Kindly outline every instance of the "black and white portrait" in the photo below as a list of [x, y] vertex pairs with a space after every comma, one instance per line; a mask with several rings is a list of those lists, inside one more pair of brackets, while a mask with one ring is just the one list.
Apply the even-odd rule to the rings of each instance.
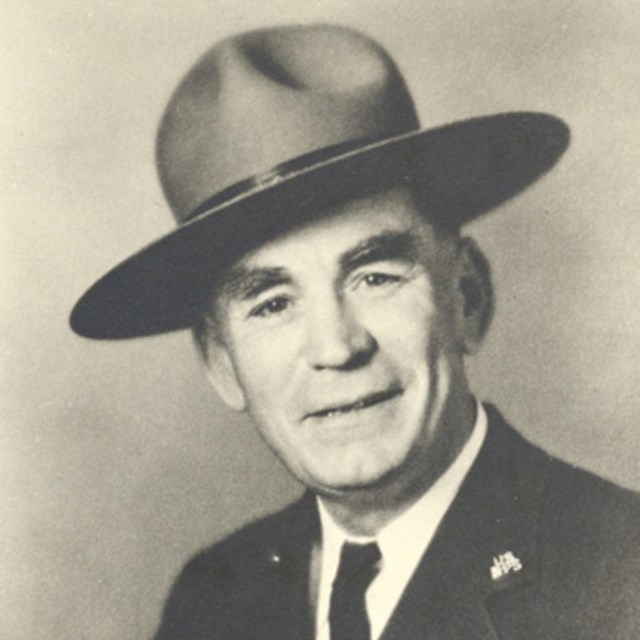
[[596, 639], [631, 640], [640, 636], [640, 274], [640, 66], [640, 8], [631, 2], [431, 2], [381, 0], [125, 2], [7, 0], [0, 30], [3, 56], [0, 257], [2, 288], [0, 478], [0, 637], [15, 640], [221, 640]]

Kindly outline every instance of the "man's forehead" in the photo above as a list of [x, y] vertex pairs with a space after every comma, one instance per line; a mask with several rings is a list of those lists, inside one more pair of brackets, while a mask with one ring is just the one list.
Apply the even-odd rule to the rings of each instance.
[[241, 257], [232, 267], [247, 267], [258, 266], [263, 263], [277, 263], [289, 255], [300, 254], [303, 258], [309, 256], [310, 251], [322, 251], [324, 255], [339, 256], [343, 253], [355, 251], [360, 247], [367, 247], [377, 239], [379, 243], [390, 242], [393, 236], [413, 234], [416, 238], [435, 236], [435, 227], [416, 205], [412, 192], [407, 187], [396, 187], [379, 192], [355, 197], [315, 212], [302, 223], [284, 229]]

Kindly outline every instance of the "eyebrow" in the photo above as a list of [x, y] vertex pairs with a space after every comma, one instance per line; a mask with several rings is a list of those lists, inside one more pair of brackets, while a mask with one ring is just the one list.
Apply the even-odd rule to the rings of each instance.
[[343, 254], [340, 259], [340, 265], [343, 273], [347, 273], [365, 265], [380, 261], [391, 260], [399, 260], [411, 262], [416, 261], [419, 250], [417, 239], [410, 231], [388, 231], [367, 238]]
[[257, 297], [263, 292], [271, 288], [284, 284], [290, 283], [291, 279], [286, 270], [279, 267], [271, 267], [247, 268], [243, 266], [238, 266], [230, 271], [230, 272], [225, 278], [222, 287], [223, 292], [232, 299], [247, 300]]
[[[409, 231], [396, 232], [388, 231], [368, 237], [341, 255], [339, 262], [342, 273], [348, 273], [360, 267], [377, 261], [392, 260], [415, 261], [418, 251], [418, 244], [414, 235]], [[226, 296], [232, 299], [245, 301], [255, 298], [265, 291], [278, 286], [291, 283], [292, 279], [288, 271], [281, 267], [264, 267], [248, 268], [242, 264], [231, 270], [225, 277], [221, 287]]]

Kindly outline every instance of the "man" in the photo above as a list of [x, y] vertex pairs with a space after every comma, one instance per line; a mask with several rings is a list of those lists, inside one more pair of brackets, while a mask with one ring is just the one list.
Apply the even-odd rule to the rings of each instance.
[[493, 300], [488, 265], [474, 242], [460, 233], [460, 225], [514, 196], [552, 166], [569, 143], [566, 125], [549, 115], [528, 113], [503, 114], [421, 131], [410, 95], [393, 61], [375, 42], [351, 30], [323, 25], [271, 29], [235, 36], [212, 48], [185, 77], [169, 104], [158, 133], [158, 167], [165, 194], [181, 227], [110, 272], [81, 299], [71, 317], [76, 332], [93, 338], [123, 338], [192, 327], [212, 385], [231, 408], [248, 413], [267, 444], [309, 491], [297, 504], [245, 528], [189, 561], [173, 588], [156, 638], [164, 640], [280, 638], [350, 639], [637, 638], [640, 627], [639, 503], [634, 495], [550, 457], [518, 436], [492, 407], [478, 404], [466, 380], [464, 358], [477, 352], [492, 320]]

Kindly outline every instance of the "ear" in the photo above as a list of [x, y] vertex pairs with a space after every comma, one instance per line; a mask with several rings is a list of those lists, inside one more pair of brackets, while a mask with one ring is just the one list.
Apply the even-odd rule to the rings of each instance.
[[222, 400], [231, 408], [237, 411], [244, 411], [246, 407], [246, 401], [244, 393], [227, 347], [221, 342], [213, 337], [206, 346], [206, 353], [202, 353], [208, 379]]
[[466, 237], [459, 240], [458, 265], [456, 273], [456, 303], [455, 307], [457, 331], [461, 344], [465, 353], [471, 355], [477, 353], [489, 328], [493, 314], [494, 306], [494, 300], [489, 263], [475, 242], [470, 238]]

